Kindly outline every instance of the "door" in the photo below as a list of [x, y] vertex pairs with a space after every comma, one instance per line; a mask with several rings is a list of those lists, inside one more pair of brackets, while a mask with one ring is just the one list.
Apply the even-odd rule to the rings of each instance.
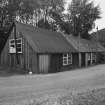
[[50, 55], [39, 55], [39, 72], [42, 73], [48, 73], [49, 72], [50, 62]]
[[81, 53], [81, 66], [84, 67], [85, 67], [85, 53]]

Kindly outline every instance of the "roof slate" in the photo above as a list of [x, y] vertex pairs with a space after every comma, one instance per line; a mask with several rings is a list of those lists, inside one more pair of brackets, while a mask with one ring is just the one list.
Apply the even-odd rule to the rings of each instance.
[[57, 32], [53, 32], [49, 30], [42, 29], [33, 27], [33, 26], [20, 23], [16, 23], [16, 27], [18, 32], [22, 32], [23, 35], [27, 40], [34, 50], [38, 53], [61, 53], [72, 52], [76, 52], [76, 51], [73, 47], [73, 46], [69, 44], [65, 38], [63, 37], [61, 33]]
[[66, 37], [66, 38], [71, 45], [78, 51], [76, 52], [105, 52], [105, 48], [102, 46], [101, 45], [101, 44], [94, 40], [93, 39], [89, 40], [83, 39], [84, 38], [75, 37], [71, 35], [67, 36]]
[[91, 34], [91, 35], [94, 39], [98, 39], [100, 41], [105, 41], [105, 27], [104, 29], [98, 30], [98, 31]]

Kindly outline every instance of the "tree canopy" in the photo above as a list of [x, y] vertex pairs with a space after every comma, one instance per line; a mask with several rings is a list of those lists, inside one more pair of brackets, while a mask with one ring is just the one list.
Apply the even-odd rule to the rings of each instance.
[[6, 21], [14, 19], [18, 19], [18, 21], [23, 22], [34, 25], [35, 26], [48, 29], [51, 29], [55, 31], [59, 29], [65, 33], [67, 34], [71, 34], [77, 36], [80, 34], [82, 38], [88, 38], [89, 36], [88, 32], [93, 28], [95, 20], [99, 18], [100, 18], [100, 10], [99, 6], [95, 6], [93, 2], [88, 0], [71, 0], [73, 1], [69, 4], [69, 8], [67, 9], [68, 13], [66, 14], [63, 13], [64, 9], [64, 4], [65, 4], [64, 0], [1, 0], [0, 3], [0, 26], [3, 26], [4, 23], [9, 23]]
[[100, 18], [100, 10], [99, 6], [94, 6], [94, 5], [93, 1], [85, 0], [72, 0], [71, 4], [69, 5], [68, 12], [69, 16], [68, 14], [68, 20], [72, 28], [72, 34], [76, 36], [78, 36], [80, 33], [81, 37], [86, 38], [90, 37], [89, 36], [88, 32], [93, 28], [95, 20], [99, 18]]
[[[69, 3], [69, 8], [66, 10], [68, 11], [67, 14], [63, 14], [63, 12], [62, 7], [64, 6], [64, 2], [63, 1], [63, 6], [61, 3], [60, 8], [59, 10], [61, 11], [58, 11], [54, 9], [53, 11], [49, 11], [47, 15], [52, 14], [50, 15], [55, 21], [54, 28], [56, 23], [56, 26], [59, 26], [60, 30], [67, 34], [71, 34], [75, 36], [76, 36], [80, 35], [83, 39], [84, 38], [88, 39], [89, 37], [89, 31], [90, 31], [94, 28], [95, 20], [101, 18], [100, 15], [101, 11], [100, 13], [100, 9], [98, 5], [96, 6], [95, 6], [93, 1], [85, 0], [72, 0], [70, 4]], [[44, 22], [42, 23], [48, 26], [49, 25], [45, 23], [49, 23], [48, 22]], [[53, 27], [50, 27], [51, 28], [53, 29]], [[53, 22], [52, 25], [53, 26]], [[47, 28], [46, 26], [45, 28]], [[55, 31], [55, 28], [54, 29]]]

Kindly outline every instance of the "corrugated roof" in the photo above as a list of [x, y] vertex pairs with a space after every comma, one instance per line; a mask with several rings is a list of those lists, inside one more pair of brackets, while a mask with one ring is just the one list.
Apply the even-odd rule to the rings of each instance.
[[105, 52], [105, 48], [102, 46], [101, 45], [101, 44], [96, 41], [91, 39], [92, 40], [87, 40], [82, 38], [71, 36], [73, 35], [68, 35], [70, 36], [66, 36], [66, 38], [71, 45], [79, 52]]
[[49, 31], [49, 30], [42, 29], [33, 27], [33, 26], [20, 23], [16, 23], [17, 31], [22, 32], [22, 33], [32, 47], [37, 53], [57, 53], [72, 52], [76, 52], [76, 51], [73, 47], [73, 46], [69, 44], [65, 38], [63, 37], [61, 33]]

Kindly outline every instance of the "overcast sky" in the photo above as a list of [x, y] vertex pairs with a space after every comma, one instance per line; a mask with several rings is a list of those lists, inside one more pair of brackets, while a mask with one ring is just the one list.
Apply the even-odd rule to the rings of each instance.
[[[97, 25], [99, 30], [105, 28], [105, 0], [91, 0], [94, 1], [95, 6], [96, 5], [99, 5], [101, 10], [101, 19], [96, 20], [96, 26], [97, 28]], [[69, 2], [72, 0], [65, 0]], [[92, 30], [95, 31], [96, 31], [96, 29]]]

